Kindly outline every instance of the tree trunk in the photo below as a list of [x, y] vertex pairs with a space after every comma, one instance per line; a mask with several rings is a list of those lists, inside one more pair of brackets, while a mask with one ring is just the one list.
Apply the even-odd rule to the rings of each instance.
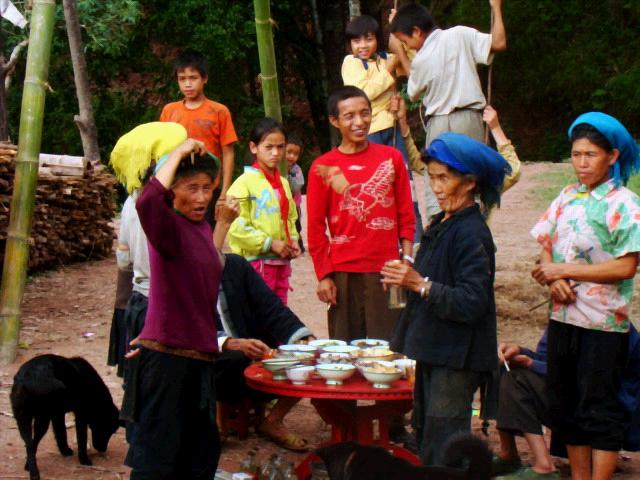
[[[328, 79], [328, 74], [325, 54], [323, 48], [323, 37], [316, 0], [310, 0], [313, 21], [313, 25], [315, 44], [320, 71], [323, 102], [325, 105], [329, 94]], [[327, 120], [326, 107], [323, 110], [323, 119], [326, 123], [329, 130], [329, 138], [331, 144], [335, 144], [337, 140], [335, 129], [333, 129]], [[308, 81], [305, 77], [305, 83]]]
[[84, 52], [81, 31], [76, 8], [76, 0], [62, 0], [67, 33], [74, 73], [74, 78], [80, 114], [73, 117], [78, 127], [80, 133], [84, 155], [87, 160], [92, 163], [100, 163], [97, 131], [91, 103], [90, 85]]
[[15, 170], [14, 189], [11, 201], [11, 208], [0, 292], [0, 364], [8, 364], [15, 360], [20, 327], [21, 307], [27, 269], [29, 250], [29, 241], [35, 198], [35, 193], [39, 163], [39, 152], [41, 144], [46, 90], [55, 16], [55, 0], [33, 0], [30, 37], [22, 101], [18, 150]]
[[361, 5], [360, 0], [349, 0], [348, 5], [349, 3], [349, 13], [350, 19], [352, 19], [356, 17], [361, 16]]
[[8, 117], [6, 96], [5, 81], [7, 70], [5, 67], [5, 57], [4, 53], [5, 41], [4, 32], [0, 31], [0, 141], [8, 141]]

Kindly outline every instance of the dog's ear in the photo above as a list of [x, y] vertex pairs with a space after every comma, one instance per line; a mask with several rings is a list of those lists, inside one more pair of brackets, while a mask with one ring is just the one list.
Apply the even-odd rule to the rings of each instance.
[[316, 450], [315, 453], [321, 458], [325, 465], [328, 473], [331, 480], [349, 480], [345, 475], [345, 468], [348, 458], [355, 452], [358, 447], [358, 444], [354, 442], [346, 442], [344, 443], [336, 444], [321, 448]]

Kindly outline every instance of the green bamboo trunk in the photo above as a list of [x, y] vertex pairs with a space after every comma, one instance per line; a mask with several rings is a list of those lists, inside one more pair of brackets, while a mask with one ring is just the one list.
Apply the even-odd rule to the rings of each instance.
[[33, 6], [20, 120], [18, 151], [16, 162], [14, 185], [0, 294], [0, 364], [7, 364], [14, 361], [19, 337], [21, 308], [28, 263], [29, 239], [33, 214], [38, 171], [38, 161], [41, 143], [46, 90], [55, 15], [55, 0], [33, 0]]
[[[254, 0], [255, 18], [258, 49], [261, 73], [261, 78], [263, 101], [266, 116], [273, 118], [282, 123], [282, 117], [277, 73], [270, 10], [270, 0]], [[287, 172], [286, 160], [283, 158], [280, 165], [280, 169], [283, 174]]]

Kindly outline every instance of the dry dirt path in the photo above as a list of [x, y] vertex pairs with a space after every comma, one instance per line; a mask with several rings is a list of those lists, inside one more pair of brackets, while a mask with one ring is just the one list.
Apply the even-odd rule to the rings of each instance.
[[[88, 359], [103, 377], [118, 405], [122, 395], [121, 383], [112, 368], [105, 365], [110, 323], [114, 298], [115, 262], [111, 259], [61, 268], [57, 271], [34, 277], [27, 285], [24, 301], [23, 326], [19, 354], [15, 363], [0, 368], [0, 480], [29, 478], [23, 468], [25, 456], [24, 447], [10, 412], [9, 395], [13, 375], [22, 363], [38, 354], [51, 352], [67, 356], [79, 355]], [[545, 292], [530, 279], [528, 272], [539, 248], [527, 233], [542, 211], [532, 200], [530, 191], [535, 188], [538, 173], [558, 166], [537, 164], [524, 166], [522, 180], [503, 197], [503, 206], [492, 218], [492, 227], [497, 247], [497, 263], [496, 294], [498, 303], [500, 339], [534, 346], [544, 326], [545, 319], [544, 308], [529, 315], [527, 309], [545, 298]], [[128, 469], [121, 464], [127, 449], [122, 429], [112, 438], [107, 455], [101, 456], [91, 449], [90, 454], [94, 464], [92, 468], [79, 466], [76, 457], [62, 457], [58, 454], [51, 430], [47, 433], [38, 451], [38, 460], [43, 480], [87, 480], [128, 478]], [[319, 335], [326, 336], [326, 315], [324, 305], [317, 300], [315, 293], [316, 283], [310, 258], [306, 255], [294, 261], [290, 307]], [[328, 438], [329, 432], [308, 402], [303, 400], [287, 418], [287, 425], [315, 445]], [[223, 450], [220, 467], [231, 471], [237, 466], [249, 448], [259, 447], [262, 458], [278, 449], [253, 433], [245, 442], [230, 437]], [[634, 453], [632, 460], [620, 463], [625, 471], [616, 478], [640, 478], [640, 462]], [[69, 433], [70, 444], [75, 451], [75, 435], [72, 427]], [[302, 456], [286, 453], [288, 458], [294, 461]], [[495, 447], [495, 431], [489, 439]], [[478, 429], [478, 422], [474, 418], [474, 429]], [[68, 424], [74, 420], [69, 415]]]

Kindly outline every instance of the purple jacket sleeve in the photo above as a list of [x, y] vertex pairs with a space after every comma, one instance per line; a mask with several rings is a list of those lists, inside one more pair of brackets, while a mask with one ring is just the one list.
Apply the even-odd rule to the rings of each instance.
[[174, 196], [173, 192], [167, 189], [154, 177], [153, 177], [144, 188], [136, 204], [140, 222], [150, 244], [163, 256], [174, 256], [179, 250], [180, 246], [177, 222], [177, 214], [173, 209], [172, 203]]

